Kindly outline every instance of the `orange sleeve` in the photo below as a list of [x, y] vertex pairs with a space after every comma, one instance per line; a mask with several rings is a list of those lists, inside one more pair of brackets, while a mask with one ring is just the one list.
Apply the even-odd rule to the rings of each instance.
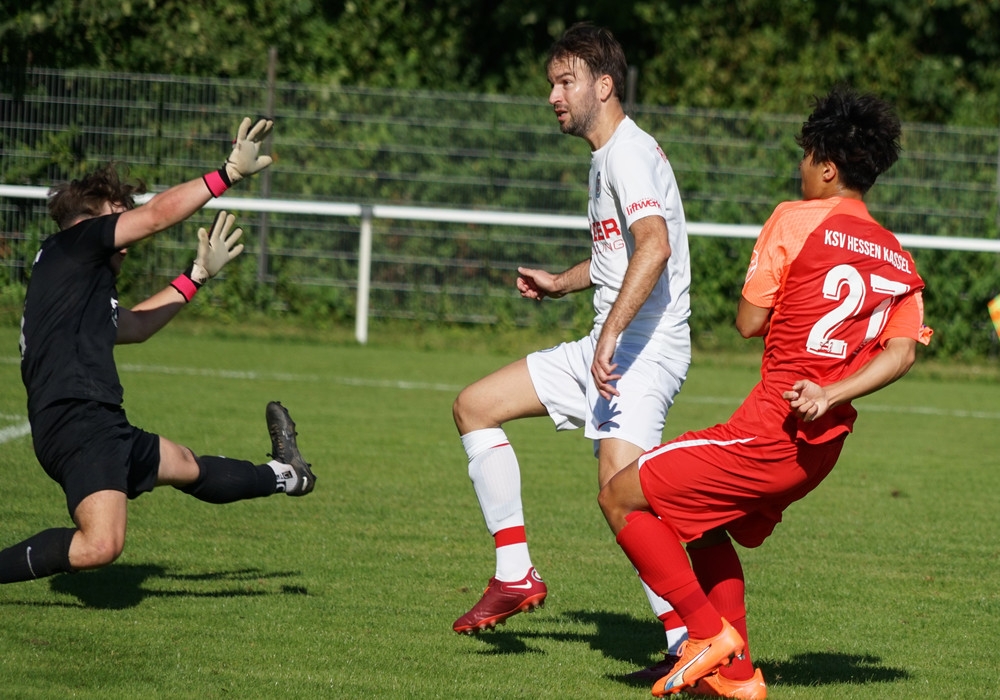
[[789, 267], [801, 250], [809, 236], [840, 202], [840, 197], [818, 200], [786, 202], [779, 205], [765, 223], [754, 247], [742, 292], [748, 302], [762, 308], [773, 308]]
[[923, 324], [923, 305], [921, 292], [917, 291], [903, 300], [888, 320], [879, 338], [879, 342], [882, 346], [890, 339], [896, 337], [910, 338], [925, 345], [928, 345], [934, 330]]

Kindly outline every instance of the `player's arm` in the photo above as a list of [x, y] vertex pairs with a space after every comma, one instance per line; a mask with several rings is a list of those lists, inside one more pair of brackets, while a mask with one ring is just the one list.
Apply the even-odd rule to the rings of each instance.
[[189, 269], [177, 277], [169, 286], [129, 309], [119, 308], [116, 344], [142, 343], [165, 326], [190, 300], [201, 286], [220, 271], [224, 265], [241, 253], [245, 246], [238, 243], [243, 229], [233, 229], [235, 217], [221, 210], [216, 217], [210, 234], [202, 227], [198, 232], [198, 249], [196, 257]]
[[661, 216], [653, 215], [635, 221], [630, 228], [636, 244], [625, 275], [621, 289], [606, 319], [596, 346], [591, 371], [600, 392], [606, 399], [618, 394], [617, 389], [610, 383], [621, 377], [613, 372], [618, 366], [612, 362], [618, 336], [627, 328], [649, 296], [667, 265], [671, 252], [666, 222]]
[[784, 398], [800, 419], [808, 422], [819, 418], [831, 408], [874, 392], [890, 384], [906, 374], [915, 361], [916, 339], [901, 336], [888, 339], [883, 350], [857, 371], [841, 380], [822, 387], [809, 380], [798, 380], [790, 390], [783, 393]]
[[741, 295], [737, 312], [735, 324], [738, 331], [744, 338], [749, 338], [763, 336], [767, 334], [772, 309], [755, 305]]
[[115, 247], [123, 248], [185, 220], [201, 208], [211, 199], [220, 195], [236, 182], [267, 167], [273, 161], [270, 157], [259, 153], [262, 142], [271, 133], [273, 121], [262, 119], [253, 124], [251, 118], [245, 118], [239, 127], [233, 150], [223, 167], [204, 176], [170, 188], [154, 196], [145, 204], [122, 213], [117, 222], [115, 233]]
[[567, 294], [583, 290], [593, 286], [590, 277], [590, 259], [577, 264], [562, 273], [555, 274], [542, 270], [523, 267], [518, 268], [519, 275], [516, 283], [521, 296], [529, 299], [540, 300], [546, 297], [558, 298]]
[[788, 267], [798, 254], [807, 238], [804, 232], [813, 231], [820, 220], [813, 221], [817, 215], [810, 212], [805, 219], [797, 215], [796, 203], [784, 203], [779, 205], [765, 223], [755, 243], [748, 266], [736, 315], [735, 326], [743, 338], [764, 337], [769, 333], [771, 316], [781, 290], [782, 280]]

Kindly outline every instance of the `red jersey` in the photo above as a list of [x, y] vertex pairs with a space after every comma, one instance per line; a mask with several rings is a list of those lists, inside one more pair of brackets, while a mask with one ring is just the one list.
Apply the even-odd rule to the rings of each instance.
[[748, 302], [772, 310], [762, 359], [761, 380], [729, 421], [760, 435], [803, 439], [811, 443], [825, 442], [851, 431], [857, 413], [849, 402], [836, 407], [814, 422], [798, 420], [781, 394], [803, 378], [824, 385], [840, 380], [870, 361], [891, 337], [907, 337], [926, 344], [929, 338], [923, 327], [921, 290], [924, 285], [909, 254], [903, 250], [895, 236], [875, 221], [862, 201], [837, 197], [779, 204], [764, 226], [755, 246], [742, 294]]

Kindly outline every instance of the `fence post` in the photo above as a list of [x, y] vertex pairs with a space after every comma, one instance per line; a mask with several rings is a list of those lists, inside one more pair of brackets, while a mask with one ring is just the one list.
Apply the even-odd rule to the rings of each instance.
[[638, 68], [633, 65], [629, 65], [627, 69], [626, 92], [626, 99], [624, 109], [625, 113], [634, 119], [634, 112], [636, 103], [636, 99], [638, 72]]
[[[260, 213], [259, 218], [258, 249], [258, 267], [257, 278], [258, 284], [264, 284], [267, 278], [268, 262], [268, 253], [267, 246], [269, 223], [269, 213], [265, 211]], [[273, 119], [275, 107], [276, 70], [277, 54], [277, 48], [272, 46], [269, 50], [268, 59], [265, 117]], [[271, 195], [271, 168], [266, 168], [261, 174], [261, 198], [268, 199]], [[270, 155], [273, 136], [269, 136], [262, 150], [266, 154]]]
[[373, 226], [373, 207], [369, 205], [363, 205], [361, 211], [361, 219], [358, 261], [358, 273], [355, 334], [358, 342], [363, 345], [367, 343], [368, 333], [368, 322]]

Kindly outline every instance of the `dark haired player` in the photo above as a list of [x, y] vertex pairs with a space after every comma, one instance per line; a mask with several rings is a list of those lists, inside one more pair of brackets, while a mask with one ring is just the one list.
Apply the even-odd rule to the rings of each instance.
[[[685, 218], [678, 186], [668, 159], [656, 141], [622, 111], [627, 67], [623, 49], [610, 31], [586, 23], [571, 26], [551, 47], [547, 67], [550, 101], [562, 132], [584, 139], [591, 147], [588, 213], [593, 247], [589, 258], [558, 274], [520, 267], [517, 287], [523, 297], [539, 301], [593, 288], [594, 325], [587, 337], [528, 355], [464, 388], [453, 405], [454, 418], [467, 456], [469, 474], [496, 551], [496, 570], [480, 600], [453, 624], [455, 632], [471, 634], [494, 627], [514, 614], [541, 605], [548, 589], [531, 561], [526, 537], [518, 460], [502, 426], [512, 419], [549, 416], [558, 430], [583, 428], [584, 437], [593, 441], [600, 486], [646, 450], [660, 443], [666, 416], [686, 376], [690, 362], [689, 315], [689, 255]], [[685, 633], [669, 605], [646, 589], [652, 605], [667, 631], [668, 651], [674, 651]]]
[[731, 538], [744, 547], [758, 547], [781, 520], [783, 510], [815, 488], [832, 469], [857, 415], [850, 401], [873, 392], [904, 376], [915, 360], [915, 344], [929, 342], [930, 330], [923, 326], [922, 281], [909, 254], [902, 250], [895, 236], [872, 219], [862, 199], [874, 183], [899, 157], [900, 122], [889, 105], [877, 98], [839, 87], [817, 101], [797, 140], [804, 153], [800, 166], [803, 200], [780, 204], [765, 224], [753, 251], [735, 323], [743, 337], [765, 336], [761, 379], [727, 423], [686, 434], [647, 452], [612, 479], [598, 497], [616, 539], [648, 585], [672, 604], [690, 632], [675, 667], [653, 685], [653, 696], [678, 693], [759, 700], [767, 696], [763, 676], [752, 665], [747, 634], [743, 571]]
[[129, 246], [183, 221], [236, 182], [270, 165], [271, 157], [259, 154], [260, 146], [272, 129], [271, 120], [242, 121], [230, 157], [221, 169], [167, 190], [137, 208], [133, 197], [145, 190], [144, 184], [124, 182], [112, 164], [50, 191], [49, 210], [61, 230], [44, 241], [33, 266], [21, 323], [21, 367], [35, 452], [45, 472], [62, 486], [75, 528], [52, 528], [39, 533], [0, 552], [0, 583], [10, 583], [108, 565], [122, 553], [126, 534], [127, 501], [160, 485], [170, 485], [208, 503], [225, 503], [283, 492], [297, 497], [314, 489], [315, 477], [297, 449], [294, 423], [279, 402], [269, 402], [265, 412], [273, 460], [265, 465], [215, 456], [197, 456], [188, 448], [130, 425], [122, 407], [123, 392], [113, 357], [114, 344], [143, 342], [166, 325], [207, 281], [243, 249], [233, 217], [221, 211], [210, 231], [199, 229], [197, 255], [191, 267], [160, 292], [130, 308], [119, 307], [116, 279]]

